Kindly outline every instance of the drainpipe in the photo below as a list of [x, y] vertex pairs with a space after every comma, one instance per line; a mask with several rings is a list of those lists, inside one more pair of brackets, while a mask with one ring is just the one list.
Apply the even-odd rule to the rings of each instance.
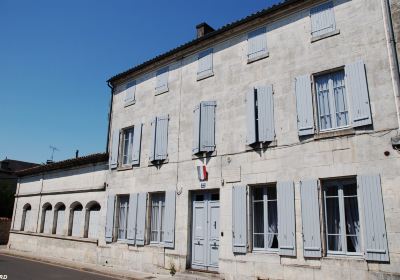
[[384, 24], [389, 58], [390, 67], [392, 79], [392, 84], [394, 92], [395, 102], [399, 129], [400, 131], [400, 78], [399, 67], [394, 35], [391, 15], [390, 6], [390, 0], [381, 0], [382, 6]]
[[111, 89], [110, 107], [109, 109], [108, 120], [108, 126], [107, 139], [106, 148], [106, 152], [110, 152], [108, 151], [109, 147], [110, 136], [111, 120], [112, 111], [113, 101], [113, 96], [114, 88], [110, 82], [107, 82], [108, 87]]

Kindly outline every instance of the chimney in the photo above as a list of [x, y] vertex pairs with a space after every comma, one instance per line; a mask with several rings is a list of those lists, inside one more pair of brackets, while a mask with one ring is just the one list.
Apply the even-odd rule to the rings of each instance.
[[205, 35], [214, 31], [214, 30], [211, 26], [204, 22], [202, 23], [201, 23], [196, 26], [197, 34], [197, 38], [203, 37]]

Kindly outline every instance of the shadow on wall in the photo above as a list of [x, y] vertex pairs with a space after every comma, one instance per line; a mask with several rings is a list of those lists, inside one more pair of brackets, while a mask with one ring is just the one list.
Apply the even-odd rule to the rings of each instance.
[[4, 245], [8, 243], [9, 236], [9, 232], [11, 227], [11, 219], [9, 218], [1, 218], [0, 216], [0, 245]]

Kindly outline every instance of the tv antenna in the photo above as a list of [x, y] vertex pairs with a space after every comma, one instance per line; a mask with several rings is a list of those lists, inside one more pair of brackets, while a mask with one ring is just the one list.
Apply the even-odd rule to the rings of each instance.
[[59, 151], [60, 150], [56, 147], [51, 145], [48, 147], [52, 150], [51, 155], [51, 160], [53, 163], [54, 153], [55, 151]]

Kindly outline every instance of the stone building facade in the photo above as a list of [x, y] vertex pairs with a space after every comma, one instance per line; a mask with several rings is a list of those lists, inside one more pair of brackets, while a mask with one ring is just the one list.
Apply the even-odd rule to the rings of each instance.
[[[109, 165], [98, 164], [98, 172], [63, 169], [57, 171], [57, 180], [21, 175], [12, 232], [9, 245], [12, 249], [29, 250], [90, 263], [143, 271], [156, 271], [197, 269], [217, 272], [226, 279], [379, 279], [400, 276], [399, 196], [396, 189], [399, 179], [400, 156], [396, 139], [399, 129], [398, 97], [391, 68], [393, 61], [388, 55], [389, 43], [384, 1], [369, 0], [298, 1], [289, 0], [216, 30], [205, 24], [198, 25], [198, 38], [190, 42], [114, 77], [108, 81], [113, 89], [108, 140]], [[57, 235], [56, 222], [46, 228], [43, 216], [49, 204], [53, 207], [62, 201], [71, 214], [75, 201], [81, 201], [82, 208], [95, 199], [100, 207], [96, 238], [86, 238], [90, 222], [85, 218], [78, 237], [68, 237], [72, 231], [69, 221]], [[39, 214], [33, 233], [26, 233], [20, 223], [24, 220], [24, 207], [28, 202]], [[32, 191], [41, 184], [58, 193], [45, 200], [45, 194], [22, 196], [23, 191]], [[87, 193], [103, 182], [107, 188]], [[80, 193], [70, 192], [69, 188], [81, 188]], [[45, 229], [51, 234], [39, 233]]]

